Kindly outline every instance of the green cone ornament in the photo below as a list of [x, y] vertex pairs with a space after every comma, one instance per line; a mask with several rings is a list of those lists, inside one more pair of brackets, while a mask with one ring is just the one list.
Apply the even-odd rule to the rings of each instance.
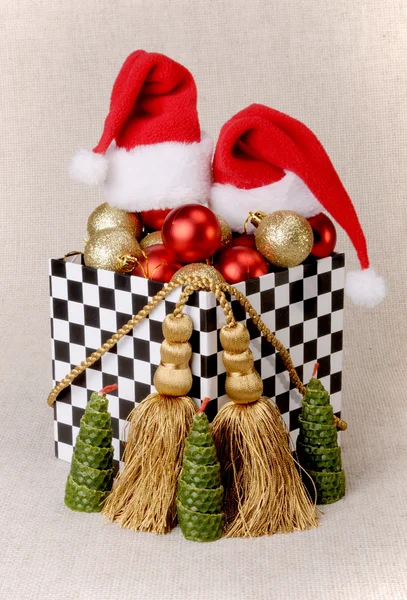
[[222, 507], [224, 491], [220, 479], [220, 465], [217, 459], [216, 449], [210, 432], [208, 419], [204, 411], [210, 399], [206, 397], [199, 411], [194, 417], [186, 442], [184, 455], [183, 466], [178, 483], [177, 496], [177, 513], [179, 524], [185, 538], [192, 541], [205, 542], [214, 541], [222, 536], [223, 518]]
[[[345, 475], [342, 469], [341, 450], [337, 441], [337, 428], [333, 421], [333, 409], [330, 403], [329, 395], [319, 380], [315, 378], [318, 366], [315, 364], [314, 373], [306, 388], [302, 404], [302, 410], [299, 420], [300, 431], [297, 441], [297, 453], [300, 464], [308, 473], [314, 482], [317, 495], [317, 504], [329, 504], [337, 501], [345, 495]], [[310, 481], [308, 485], [311, 496], [316, 493]]]
[[111, 418], [108, 408], [108, 401], [105, 395], [118, 388], [116, 383], [92, 394], [80, 423], [80, 429], [77, 437], [69, 476], [67, 480], [65, 492], [65, 505], [72, 510], [84, 512], [99, 512], [112, 487], [113, 477], [113, 456]]

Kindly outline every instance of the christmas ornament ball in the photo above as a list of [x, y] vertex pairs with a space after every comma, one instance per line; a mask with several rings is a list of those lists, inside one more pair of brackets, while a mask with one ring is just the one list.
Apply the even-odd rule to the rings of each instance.
[[231, 243], [233, 238], [232, 234], [232, 230], [231, 228], [225, 219], [219, 215], [216, 215], [217, 218], [219, 222], [221, 229], [221, 241], [220, 248], [218, 249], [222, 250], [229, 246]]
[[106, 229], [123, 227], [131, 230], [137, 239], [141, 238], [142, 228], [142, 223], [137, 213], [133, 213], [110, 206], [108, 203], [103, 203], [96, 208], [91, 214], [88, 219], [87, 226], [88, 236], [92, 236], [96, 232]]
[[155, 244], [143, 250], [143, 255], [139, 260], [134, 269], [132, 275], [148, 279], [165, 283], [169, 282], [174, 275], [182, 265], [176, 261], [173, 255], [161, 244]]
[[257, 213], [251, 215], [252, 221], [257, 226], [257, 230], [255, 234], [256, 248], [269, 262], [276, 266], [289, 268], [299, 265], [307, 258], [311, 251], [314, 240], [312, 229], [310, 225], [306, 219], [300, 215], [292, 211], [284, 210], [280, 210], [267, 215], [263, 213]]
[[154, 231], [154, 232], [147, 234], [140, 242], [140, 248], [145, 249], [151, 246], [164, 243], [162, 241], [162, 235], [161, 231]]
[[210, 265], [203, 263], [193, 263], [186, 265], [182, 266], [175, 274], [172, 278], [173, 281], [181, 277], [200, 277], [208, 279], [212, 281], [216, 284], [225, 282], [225, 280], [221, 273], [214, 267]]
[[162, 236], [165, 247], [173, 253], [177, 260], [184, 263], [196, 262], [208, 258], [212, 255], [219, 249], [221, 242], [221, 227], [217, 216], [208, 208], [199, 204], [188, 204], [174, 209], [166, 216], [162, 229]]
[[134, 262], [142, 256], [142, 251], [136, 238], [133, 231], [127, 228], [122, 227], [96, 231], [89, 239], [85, 246], [84, 253], [85, 266], [123, 273], [129, 273], [134, 267]]
[[166, 217], [171, 211], [171, 209], [157, 209], [159, 210], [141, 211], [140, 215], [143, 222], [146, 226], [153, 230], [161, 230], [163, 224]]
[[256, 249], [255, 235], [246, 234], [242, 234], [234, 238], [233, 239], [230, 245], [232, 247], [239, 246], [243, 246], [250, 247], [254, 249]]
[[313, 231], [314, 239], [314, 243], [312, 247], [311, 254], [316, 257], [321, 258], [327, 257], [334, 251], [336, 244], [336, 232], [335, 225], [329, 217], [323, 213], [320, 213], [307, 219]]
[[241, 246], [235, 246], [227, 249], [220, 254], [218, 261], [215, 266], [220, 272], [228, 283], [234, 284], [243, 281], [262, 276], [268, 273], [269, 268], [267, 262], [259, 252], [253, 248]]

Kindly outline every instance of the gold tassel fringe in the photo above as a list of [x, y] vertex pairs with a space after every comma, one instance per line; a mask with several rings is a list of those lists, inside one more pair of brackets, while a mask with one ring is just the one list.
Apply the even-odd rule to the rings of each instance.
[[250, 404], [227, 403], [221, 408], [212, 425], [212, 432], [217, 449], [218, 457], [223, 469], [223, 483], [225, 491], [225, 527], [224, 536], [229, 537], [254, 537], [309, 529], [318, 525], [316, 508], [305, 489], [289, 447], [289, 436], [278, 409], [268, 398], [263, 398]]
[[186, 396], [173, 397], [165, 396], [156, 393], [149, 396], [133, 409], [129, 416], [129, 434], [123, 458], [125, 463], [124, 470], [117, 476], [113, 489], [106, 502], [102, 512], [109, 520], [118, 522], [120, 526], [134, 530], [166, 534], [176, 525], [176, 508], [175, 501], [178, 477], [181, 470], [185, 439], [197, 408], [192, 399]]

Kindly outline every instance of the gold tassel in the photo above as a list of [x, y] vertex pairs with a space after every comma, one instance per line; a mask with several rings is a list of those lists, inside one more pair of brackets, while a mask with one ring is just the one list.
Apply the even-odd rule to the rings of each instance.
[[186, 396], [192, 385], [192, 376], [189, 366], [192, 351], [188, 340], [192, 334], [193, 326], [190, 318], [183, 314], [176, 317], [170, 315], [165, 318], [163, 325], [164, 341], [161, 347], [161, 362], [154, 376], [154, 385], [158, 392], [150, 395], [134, 408], [128, 419], [129, 431], [124, 456], [124, 470], [117, 477], [112, 491], [105, 504], [102, 512], [109, 520], [118, 522], [122, 526], [133, 530], [146, 531], [162, 534], [169, 532], [176, 525], [176, 496], [177, 482], [182, 466], [185, 439], [197, 409], [192, 399]]
[[253, 357], [249, 348], [250, 336], [245, 326], [238, 322], [235, 327], [225, 326], [221, 331], [221, 343], [224, 350], [224, 363], [226, 371], [226, 392], [232, 401], [223, 406], [218, 413], [212, 425], [212, 432], [223, 471], [223, 483], [225, 490], [225, 536], [230, 537], [253, 537], [308, 529], [318, 524], [316, 509], [304, 487], [291, 452], [288, 433], [277, 407], [268, 399], [262, 396], [263, 387], [259, 374], [255, 371]]

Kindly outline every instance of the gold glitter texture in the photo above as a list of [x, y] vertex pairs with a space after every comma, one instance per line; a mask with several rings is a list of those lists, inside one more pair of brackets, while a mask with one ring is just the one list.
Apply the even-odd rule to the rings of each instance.
[[140, 242], [140, 247], [144, 250], [149, 247], [153, 245], [159, 244], [163, 244], [161, 231], [156, 231], [146, 235]]
[[223, 250], [231, 244], [232, 240], [232, 232], [231, 228], [225, 219], [219, 215], [216, 215], [217, 218], [219, 222], [221, 229], [221, 244], [219, 250]]
[[139, 258], [142, 258], [142, 251], [134, 235], [134, 232], [127, 228], [121, 227], [122, 228], [108, 229], [96, 232], [91, 236], [84, 249], [84, 259], [86, 266], [90, 267], [97, 268], [123, 273], [127, 273], [133, 270]]
[[174, 281], [182, 277], [201, 277], [209, 280], [215, 283], [224, 283], [225, 281], [223, 277], [219, 271], [215, 267], [208, 265], [204, 263], [191, 263], [180, 268], [173, 276], [171, 281]]
[[142, 223], [140, 218], [137, 213], [132, 213], [116, 208], [111, 207], [107, 202], [97, 207], [91, 214], [88, 219], [87, 228], [88, 232], [88, 236], [92, 236], [96, 232], [112, 228], [126, 228], [131, 230], [136, 238], [139, 239], [142, 232]]
[[256, 246], [259, 252], [272, 264], [279, 267], [293, 267], [299, 265], [307, 258], [311, 251], [314, 239], [312, 228], [306, 219], [294, 212], [286, 210], [280, 210], [267, 215], [260, 212], [250, 213], [249, 220], [258, 227], [255, 236]]

